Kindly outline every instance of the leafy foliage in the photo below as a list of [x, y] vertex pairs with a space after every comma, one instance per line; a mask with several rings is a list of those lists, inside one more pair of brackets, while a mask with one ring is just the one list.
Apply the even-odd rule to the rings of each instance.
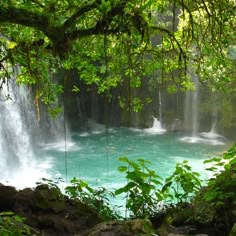
[[212, 1], [191, 1], [187, 0], [179, 1], [134, 0], [130, 1], [116, 0], [106, 1], [102, 0], [84, 1], [75, 0], [65, 1], [46, 0], [38, 1], [8, 0], [0, 2], [0, 77], [0, 88], [11, 76], [11, 68], [18, 64], [21, 69], [16, 81], [34, 87], [36, 102], [42, 101], [51, 108], [57, 109], [57, 96], [63, 92], [63, 81], [70, 77], [69, 72], [60, 79], [53, 80], [51, 76], [62, 69], [78, 71], [80, 79], [89, 86], [95, 86], [99, 93], [110, 93], [115, 86], [127, 90], [129, 96], [123, 108], [129, 110], [133, 107], [135, 111], [139, 111], [146, 103], [146, 96], [141, 99], [131, 96], [149, 81], [159, 86], [163, 83], [169, 84], [169, 91], [174, 92], [179, 89], [184, 90], [192, 88], [191, 78], [191, 71], [198, 74], [202, 82], [211, 87], [214, 91], [221, 90], [234, 93], [235, 89], [235, 29], [236, 21], [234, 12], [236, 7], [234, 0]]
[[213, 176], [208, 182], [206, 186], [202, 188], [196, 196], [193, 201], [194, 213], [194, 220], [203, 225], [209, 225], [214, 226], [215, 232], [219, 231], [221, 235], [228, 235], [232, 228], [235, 222], [236, 196], [236, 186], [235, 182], [236, 170], [235, 164], [236, 152], [236, 145], [233, 145], [229, 150], [224, 153], [222, 157], [215, 157], [205, 161], [207, 165], [211, 164], [211, 166], [207, 169], [212, 172]]
[[71, 185], [68, 185], [65, 189], [66, 194], [71, 198], [73, 199], [77, 199], [84, 203], [93, 209], [97, 211], [104, 220], [113, 219], [118, 219], [121, 217], [120, 216], [116, 211], [111, 208], [110, 203], [110, 199], [115, 196], [114, 195], [114, 194], [106, 189], [106, 188], [102, 187], [95, 189], [90, 187], [87, 182], [84, 181], [80, 179], [73, 178], [70, 182], [71, 182]]
[[199, 191], [201, 187], [201, 183], [200, 174], [196, 172], [192, 171], [192, 167], [188, 165], [188, 160], [187, 162], [186, 160], [181, 163], [177, 163], [176, 166], [174, 173], [167, 178], [166, 177], [165, 183], [162, 189], [162, 192], [171, 199], [173, 200], [177, 200], [177, 203], [184, 202], [189, 202], [194, 195]]
[[229, 150], [224, 153], [222, 158], [220, 157], [216, 157], [205, 161], [204, 163], [212, 163], [213, 165], [206, 169], [213, 172], [213, 178], [209, 180], [208, 185], [208, 191], [204, 195], [204, 199], [211, 204], [218, 208], [225, 206], [230, 203], [236, 205], [236, 181], [235, 183], [236, 175], [236, 143]]
[[24, 218], [14, 214], [13, 212], [4, 212], [0, 213], [0, 234], [3, 236], [18, 236], [27, 235], [31, 235], [30, 228], [26, 225], [24, 223], [25, 219]]
[[126, 166], [121, 166], [117, 169], [121, 172], [126, 172], [126, 178], [128, 182], [125, 186], [116, 190], [115, 193], [117, 195], [124, 193], [126, 194], [125, 199], [126, 197], [126, 208], [131, 212], [132, 216], [139, 217], [146, 217], [152, 214], [156, 210], [156, 206], [158, 202], [155, 194], [157, 185], [161, 185], [161, 177], [159, 176], [152, 170], [147, 167], [147, 164], [150, 164], [150, 162], [142, 159], [138, 159], [137, 162], [132, 161], [125, 157], [122, 157], [118, 159], [128, 165]]
[[184, 161], [181, 163], [177, 163], [175, 171], [163, 182], [161, 177], [155, 173], [155, 171], [148, 168], [147, 166], [150, 162], [139, 158], [136, 162], [132, 161], [125, 157], [121, 157], [119, 160], [126, 163], [128, 166], [119, 166], [118, 171], [126, 173], [127, 184], [123, 187], [115, 191], [116, 196], [125, 192], [126, 206], [129, 211], [131, 211], [132, 215], [136, 217], [145, 217], [150, 216], [155, 213], [160, 209], [161, 203], [165, 202], [166, 203], [170, 201], [170, 199], [173, 204], [175, 202], [180, 203], [189, 202], [194, 195], [200, 190], [201, 186], [200, 174], [196, 172], [192, 171], [191, 167], [188, 165], [188, 161]]

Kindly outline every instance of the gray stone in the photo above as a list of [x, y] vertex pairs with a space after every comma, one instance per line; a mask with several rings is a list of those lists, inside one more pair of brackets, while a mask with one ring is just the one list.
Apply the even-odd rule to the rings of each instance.
[[94, 227], [89, 231], [88, 236], [129, 236], [148, 235], [152, 235], [153, 229], [152, 229], [150, 221], [146, 220], [138, 219], [133, 219], [135, 220], [119, 221], [115, 221], [103, 222], [99, 224]]

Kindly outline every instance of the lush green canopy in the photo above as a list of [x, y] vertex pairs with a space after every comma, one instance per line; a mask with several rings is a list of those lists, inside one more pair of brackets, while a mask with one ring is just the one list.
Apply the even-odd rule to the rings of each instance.
[[[212, 89], [228, 89], [235, 92], [236, 36], [236, 0], [129, 0], [0, 0], [0, 7], [0, 88], [11, 76], [12, 66], [20, 65], [20, 71], [17, 77], [17, 82], [35, 86], [36, 101], [43, 100], [47, 105], [56, 100], [58, 93], [62, 92], [62, 86], [57, 83], [52, 84], [52, 76], [60, 67], [69, 71], [75, 68], [78, 72], [79, 78], [89, 84], [94, 84], [97, 88], [99, 93], [108, 92], [112, 88], [122, 84], [132, 88], [140, 87], [146, 77], [152, 77], [158, 84], [167, 81], [171, 92], [181, 89], [191, 89], [193, 85], [190, 79], [191, 73], [197, 73], [201, 81], [207, 85], [211, 85]], [[70, 73], [65, 73], [65, 79], [70, 78]], [[79, 91], [79, 87], [75, 86], [73, 91]]]

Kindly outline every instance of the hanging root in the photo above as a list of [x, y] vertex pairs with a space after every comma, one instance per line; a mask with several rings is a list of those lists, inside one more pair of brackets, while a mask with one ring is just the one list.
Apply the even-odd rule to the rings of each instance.
[[34, 103], [36, 107], [37, 120], [39, 123], [40, 119], [40, 115], [39, 100], [39, 95], [37, 91], [35, 98]]

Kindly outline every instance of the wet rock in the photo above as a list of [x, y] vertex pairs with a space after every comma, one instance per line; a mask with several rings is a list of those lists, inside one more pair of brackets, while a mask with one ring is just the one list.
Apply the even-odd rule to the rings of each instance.
[[30, 204], [32, 208], [34, 208], [44, 210], [50, 210], [56, 213], [63, 211], [65, 208], [65, 202], [63, 196], [58, 188], [51, 188], [47, 185], [46, 184], [44, 185], [37, 186], [32, 195], [30, 200]]
[[13, 209], [13, 205], [14, 205], [17, 192], [17, 191], [14, 187], [10, 186], [5, 186], [1, 184], [0, 187], [0, 211], [4, 211], [11, 210]]
[[199, 231], [195, 226], [189, 225], [185, 225], [176, 227], [172, 225], [167, 224], [163, 224], [157, 231], [159, 236], [187, 236], [191, 235], [198, 236], [209, 236], [205, 234], [204, 234], [199, 233], [204, 231]]
[[119, 221], [114, 221], [104, 222], [99, 224], [94, 227], [89, 231], [88, 236], [132, 236], [151, 235], [154, 231], [150, 222], [151, 221], [140, 219], [133, 219], [135, 220]]
[[34, 229], [42, 235], [47, 236], [62, 236], [87, 235], [87, 232], [94, 226], [102, 221], [97, 212], [94, 211], [84, 204], [77, 200], [72, 200], [61, 194], [60, 189], [45, 185], [36, 186], [35, 190], [28, 188], [19, 191], [16, 191], [14, 187], [0, 185], [0, 206], [1, 210], [11, 210], [22, 217], [26, 218], [25, 223]]

